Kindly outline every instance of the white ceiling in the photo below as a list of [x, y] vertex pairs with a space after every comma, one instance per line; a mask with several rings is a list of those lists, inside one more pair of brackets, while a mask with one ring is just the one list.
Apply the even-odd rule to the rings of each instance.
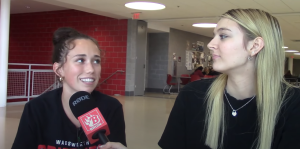
[[[12, 14], [21, 13], [39, 12], [45, 11], [49, 11], [64, 10], [69, 8], [67, 8], [54, 5], [51, 5], [34, 1], [32, 0], [11, 0], [11, 12]], [[29, 7], [31, 8], [26, 8]]]
[[[212, 37], [212, 29], [204, 29], [191, 27], [193, 23], [217, 23], [218, 19], [218, 16], [230, 9], [237, 8], [256, 8], [264, 10], [271, 13], [278, 18], [282, 27], [285, 44], [289, 49], [298, 50], [300, 51], [300, 42], [294, 42], [291, 40], [300, 40], [300, 0], [156, 0], [150, 1], [165, 4], [167, 9], [156, 11], [145, 11], [129, 9], [124, 7], [125, 3], [135, 1], [125, 0], [12, 0], [12, 5], [11, 12], [16, 13], [57, 10], [68, 9], [74, 9], [78, 10], [106, 16], [118, 19], [128, 19], [132, 17], [132, 13], [137, 12], [141, 12], [140, 19], [148, 22], [148, 26], [152, 26], [150, 31], [155, 32], [160, 30], [165, 32], [170, 28], [174, 28], [194, 33], [200, 34], [205, 36]], [[30, 10], [25, 7], [30, 4]], [[300, 56], [293, 56], [296, 58], [300, 59]], [[286, 55], [291, 57], [291, 54]]]

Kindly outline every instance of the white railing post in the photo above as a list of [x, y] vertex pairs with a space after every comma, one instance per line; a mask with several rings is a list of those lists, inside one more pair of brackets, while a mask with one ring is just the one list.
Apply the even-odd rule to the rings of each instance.
[[32, 80], [31, 83], [32, 81], [31, 86], [31, 97], [34, 93], [33, 94], [34, 84], [34, 76], [35, 72], [33, 70], [32, 73], [32, 78], [31, 76]]
[[27, 92], [28, 90], [27, 101], [31, 100], [30, 99], [30, 90], [31, 76], [31, 66], [29, 63], [29, 70], [28, 75], [29, 73], [28, 78], [28, 87]]
[[[26, 85], [26, 80], [27, 79], [28, 81], [27, 71], [25, 71], [25, 74], [24, 81], [25, 79], [24, 83], [25, 81], [24, 86], [24, 96], [26, 96], [26, 86], [28, 87], [28, 85]], [[29, 89], [30, 88], [28, 88], [28, 89]]]

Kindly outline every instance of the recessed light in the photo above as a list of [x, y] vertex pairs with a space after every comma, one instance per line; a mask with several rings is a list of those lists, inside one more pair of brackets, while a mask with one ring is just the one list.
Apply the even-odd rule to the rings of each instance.
[[300, 53], [294, 53], [294, 55], [300, 55]]
[[214, 23], [198, 23], [196, 24], [191, 25], [195, 27], [208, 28], [214, 28], [218, 25]]
[[133, 9], [142, 10], [160, 10], [166, 8], [165, 5], [157, 3], [151, 2], [129, 2], [131, 3], [127, 3], [126, 2], [125, 7]]
[[282, 48], [286, 49], [289, 48], [285, 46]]
[[285, 52], [290, 52], [293, 53], [298, 52], [300, 51], [294, 50], [285, 50]]

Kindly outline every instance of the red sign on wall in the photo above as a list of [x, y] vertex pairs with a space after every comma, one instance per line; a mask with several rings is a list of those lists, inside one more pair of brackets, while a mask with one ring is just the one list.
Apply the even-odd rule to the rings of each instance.
[[133, 13], [133, 19], [139, 19], [140, 15], [140, 13]]

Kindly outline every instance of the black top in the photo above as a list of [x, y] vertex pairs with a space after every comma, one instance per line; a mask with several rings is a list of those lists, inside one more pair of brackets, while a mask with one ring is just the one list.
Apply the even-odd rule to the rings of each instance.
[[[100, 144], [97, 143], [90, 144], [83, 131], [80, 127], [79, 130], [70, 120], [65, 113], [62, 105], [61, 96], [62, 92], [62, 88], [60, 88], [46, 93], [26, 103], [20, 122], [17, 134], [15, 140], [13, 144], [12, 149], [19, 149], [23, 148], [30, 149], [54, 148], [52, 149], [63, 148], [78, 148], [91, 147], [93, 148]], [[120, 102], [116, 99], [112, 97], [108, 96], [97, 91], [93, 91], [91, 95], [97, 101], [97, 106], [106, 120], [110, 130], [110, 135], [108, 135], [108, 139], [113, 142], [119, 142], [126, 146], [125, 129], [125, 124], [122, 106]]]
[[[205, 145], [204, 123], [205, 125], [205, 112], [206, 106], [204, 103], [204, 98], [209, 87], [214, 79], [206, 79], [193, 82], [185, 86], [178, 96], [169, 117], [166, 127], [160, 140], [157, 144], [164, 149], [211, 149]], [[237, 111], [237, 117], [232, 117], [232, 111], [224, 95], [225, 113], [226, 124], [227, 128], [224, 139], [224, 149], [251, 149], [258, 135], [256, 101], [254, 98], [251, 102], [241, 109]], [[300, 89], [292, 88], [289, 93], [292, 97], [286, 101], [280, 112], [279, 120], [275, 127], [275, 134], [272, 146], [272, 149], [296, 149], [300, 148]], [[243, 100], [238, 100], [226, 93], [229, 101], [233, 108], [238, 109], [252, 98], [248, 98]]]

